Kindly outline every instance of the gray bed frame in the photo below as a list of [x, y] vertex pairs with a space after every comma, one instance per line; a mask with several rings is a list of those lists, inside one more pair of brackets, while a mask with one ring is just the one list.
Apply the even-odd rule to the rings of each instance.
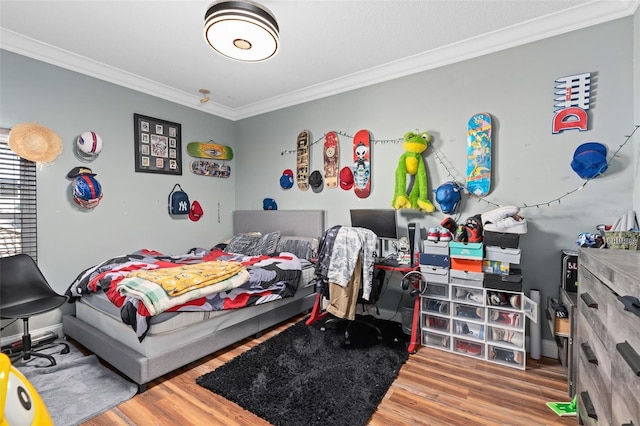
[[[316, 295], [312, 292], [303, 298], [290, 298], [268, 303], [274, 307], [265, 311], [265, 305], [241, 309], [245, 313], [256, 307], [256, 315], [247, 320], [219, 329], [189, 345], [179, 345], [167, 348], [166, 352], [149, 357], [125, 345], [89, 324], [71, 315], [63, 315], [63, 330], [65, 335], [75, 340], [139, 385], [139, 390], [144, 392], [147, 383], [172, 371], [252, 335], [256, 335], [272, 326], [311, 309]], [[325, 215], [323, 210], [264, 210], [250, 211], [246, 210], [233, 212], [233, 233], [260, 231], [264, 233], [281, 230], [281, 236], [321, 237], [325, 230]], [[189, 334], [189, 326], [177, 332]]]

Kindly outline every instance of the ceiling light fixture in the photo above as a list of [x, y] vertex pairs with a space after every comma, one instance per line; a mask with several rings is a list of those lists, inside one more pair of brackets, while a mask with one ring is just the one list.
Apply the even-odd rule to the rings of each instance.
[[202, 95], [203, 96], [200, 100], [200, 103], [204, 103], [203, 104], [209, 101], [210, 101], [210, 97], [208, 95], [211, 93], [210, 90], [206, 89], [199, 89], [199, 91]]
[[205, 15], [204, 32], [205, 38], [210, 46], [219, 53], [230, 58], [247, 62], [255, 62], [267, 60], [275, 55], [279, 48], [279, 28], [275, 18], [269, 10], [256, 3], [245, 1], [223, 1], [211, 5]]

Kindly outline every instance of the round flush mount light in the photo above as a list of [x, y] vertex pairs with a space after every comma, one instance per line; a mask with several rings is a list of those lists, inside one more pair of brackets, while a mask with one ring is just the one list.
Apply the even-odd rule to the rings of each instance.
[[275, 18], [268, 9], [256, 3], [245, 1], [223, 1], [211, 5], [205, 15], [204, 31], [205, 39], [214, 50], [227, 57], [241, 61], [250, 62], [257, 62], [266, 60], [274, 56], [279, 48], [279, 28]]

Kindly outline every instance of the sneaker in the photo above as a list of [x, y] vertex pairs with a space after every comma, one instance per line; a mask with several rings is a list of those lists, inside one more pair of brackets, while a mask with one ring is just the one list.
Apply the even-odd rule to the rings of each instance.
[[448, 242], [452, 240], [452, 236], [451, 232], [448, 229], [441, 227], [439, 229], [439, 236], [438, 234], [439, 241], [446, 242]]
[[526, 219], [519, 215], [515, 215], [499, 220], [495, 223], [486, 223], [483, 228], [487, 231], [506, 233], [521, 234], [527, 234], [527, 226]]
[[508, 304], [509, 302], [507, 297], [505, 293], [499, 292], [488, 292], [488, 301], [490, 305], [497, 306], [504, 306]]
[[499, 220], [518, 214], [520, 209], [516, 206], [503, 206], [487, 212], [481, 214], [481, 223], [483, 226], [489, 223], [497, 223]]
[[465, 342], [460, 340], [456, 340], [456, 350], [460, 352], [467, 352], [468, 349], [470, 345], [468, 342]]
[[482, 347], [480, 344], [470, 343], [468, 344], [467, 353], [469, 353], [471, 355], [480, 355], [482, 351]]
[[498, 314], [497, 318], [494, 321], [497, 323], [503, 324], [511, 326], [516, 327], [518, 326], [519, 320], [520, 318], [518, 313], [498, 312], [494, 312]]
[[467, 299], [468, 292], [466, 289], [462, 288], [456, 288], [455, 297], [455, 298], [460, 299]]
[[437, 242], [439, 239], [439, 231], [437, 227], [431, 227], [430, 229], [429, 227], [427, 238], [428, 241], [433, 241]]
[[464, 225], [459, 225], [457, 228], [454, 238], [454, 241], [459, 242], [468, 242], [467, 229]]
[[483, 242], [483, 228], [481, 220], [481, 216], [480, 214], [467, 218], [465, 226], [467, 233], [467, 242], [471, 243]]
[[480, 339], [484, 339], [484, 326], [477, 324], [476, 324], [471, 323], [466, 325], [466, 334], [473, 337]]
[[511, 331], [506, 331], [505, 335], [503, 340], [508, 342], [518, 347], [523, 347], [523, 340], [522, 333]]
[[469, 291], [467, 295], [467, 299], [477, 303], [484, 303], [482, 291]]
[[443, 220], [440, 225], [441, 226], [450, 231], [451, 235], [455, 233], [457, 227], [457, 223], [452, 218], [448, 217]]
[[494, 341], [502, 341], [504, 338], [505, 334], [505, 330], [503, 329], [495, 328], [491, 328], [491, 339]]
[[509, 300], [510, 306], [516, 309], [520, 309], [521, 301], [520, 295], [512, 295]]

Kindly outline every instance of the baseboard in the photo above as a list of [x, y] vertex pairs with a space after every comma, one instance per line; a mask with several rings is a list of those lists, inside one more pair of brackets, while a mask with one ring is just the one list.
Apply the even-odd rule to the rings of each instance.
[[[41, 328], [37, 329], [33, 329], [29, 330], [32, 337], [40, 335], [46, 333], [50, 331], [56, 334], [59, 338], [64, 337], [62, 323], [58, 323], [51, 326]], [[22, 334], [17, 334], [9, 336], [3, 337], [0, 340], [0, 346], [4, 347], [5, 346], [22, 339]]]

